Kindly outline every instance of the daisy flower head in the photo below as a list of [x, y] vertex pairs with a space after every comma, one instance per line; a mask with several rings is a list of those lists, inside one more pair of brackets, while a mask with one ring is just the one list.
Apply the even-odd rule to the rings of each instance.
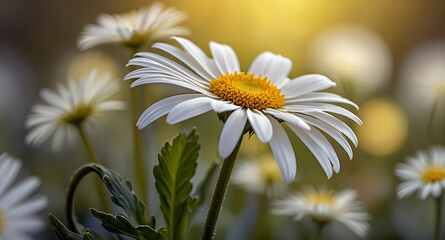
[[245, 189], [249, 192], [260, 194], [265, 194], [269, 197], [276, 196], [283, 192], [286, 188], [279, 168], [275, 160], [270, 155], [266, 154], [267, 155], [253, 159], [240, 162], [234, 171], [232, 179], [232, 183], [241, 187]]
[[20, 160], [13, 158], [7, 154], [4, 153], [0, 155], [0, 239], [6, 239], [27, 240], [32, 239], [32, 234], [40, 230], [44, 227], [46, 220], [42, 219], [38, 216], [36, 214], [47, 206], [47, 200], [45, 196], [30, 197], [40, 184], [40, 180], [36, 177], [28, 177], [19, 183], [14, 183], [19, 175], [22, 164]]
[[370, 227], [367, 221], [370, 218], [368, 213], [364, 209], [361, 202], [357, 201], [357, 195], [356, 191], [349, 189], [344, 190], [340, 192], [329, 191], [324, 189], [317, 190], [313, 188], [307, 188], [296, 195], [290, 195], [282, 200], [278, 200], [273, 203], [272, 213], [278, 215], [291, 216], [295, 221], [299, 221], [306, 217], [310, 218], [316, 222], [321, 223], [325, 223], [337, 221], [345, 225], [358, 235], [364, 238]]
[[105, 112], [124, 109], [125, 105], [123, 101], [115, 100], [114, 96], [120, 92], [120, 85], [118, 81], [105, 74], [99, 74], [95, 69], [78, 80], [70, 79], [66, 85], [59, 84], [56, 91], [45, 89], [41, 90], [40, 95], [46, 103], [33, 105], [32, 112], [28, 117], [26, 121], [26, 127], [31, 129], [27, 135], [25, 140], [27, 144], [36, 146], [40, 145], [53, 134], [52, 146], [55, 151], [60, 147], [65, 138], [72, 141], [75, 136], [76, 126], [84, 125], [88, 128], [103, 118]]
[[418, 195], [422, 200], [426, 199], [430, 194], [435, 198], [441, 196], [445, 187], [445, 146], [435, 146], [428, 149], [428, 152], [421, 150], [416, 153], [415, 157], [407, 157], [404, 163], [398, 163], [395, 169], [395, 173], [403, 182], [397, 186], [397, 195], [400, 199], [406, 197], [412, 194], [413, 192], [418, 191]]
[[290, 59], [268, 52], [261, 53], [253, 62], [247, 72], [241, 72], [237, 55], [230, 46], [211, 42], [210, 47], [213, 58], [209, 58], [202, 50], [189, 40], [178, 37], [172, 37], [181, 45], [184, 50], [165, 43], [156, 43], [152, 47], [165, 51], [184, 64], [185, 66], [157, 54], [146, 52], [138, 53], [128, 64], [142, 67], [126, 75], [125, 79], [137, 79], [132, 83], [132, 87], [152, 83], [163, 83], [181, 86], [196, 93], [175, 95], [164, 99], [150, 106], [141, 116], [137, 123], [138, 127], [142, 129], [160, 117], [167, 115], [167, 123], [174, 124], [210, 111], [218, 112], [225, 124], [221, 133], [218, 147], [220, 156], [225, 159], [232, 153], [244, 132], [254, 131], [260, 141], [269, 144], [286, 183], [291, 182], [296, 176], [296, 158], [290, 141], [281, 123], [284, 123], [301, 139], [317, 158], [329, 178], [340, 169], [338, 156], [330, 143], [320, 130], [324, 131], [340, 144], [352, 159], [352, 150], [345, 136], [356, 145], [357, 139], [353, 131], [344, 123], [331, 113], [347, 116], [361, 125], [361, 120], [348, 110], [328, 102], [337, 102], [349, 104], [357, 107], [354, 103], [335, 94], [320, 91], [336, 84], [323, 75], [313, 74], [301, 76], [291, 80], [287, 76], [292, 66]]
[[342, 84], [350, 82], [359, 93], [368, 93], [380, 89], [386, 85], [390, 79], [392, 68], [392, 57], [389, 48], [383, 39], [376, 33], [368, 29], [357, 26], [338, 26], [326, 30], [321, 35], [316, 38], [309, 51], [309, 64], [310, 68], [318, 72], [331, 76], [333, 80]]
[[189, 35], [189, 29], [177, 25], [186, 19], [186, 15], [181, 11], [176, 10], [172, 8], [163, 9], [163, 3], [157, 2], [150, 7], [143, 8], [120, 14], [111, 15], [107, 14], [101, 14], [97, 19], [97, 25], [87, 25], [78, 41], [78, 45], [79, 49], [84, 50], [106, 43], [119, 43], [125, 46], [133, 48], [137, 48], [150, 41], [155, 41], [175, 35]]

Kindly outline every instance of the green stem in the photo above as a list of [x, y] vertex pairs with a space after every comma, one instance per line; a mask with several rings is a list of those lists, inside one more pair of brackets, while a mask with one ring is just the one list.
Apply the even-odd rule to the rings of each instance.
[[78, 227], [76, 223], [74, 211], [74, 195], [78, 185], [83, 177], [89, 173], [95, 171], [94, 166], [93, 164], [87, 164], [78, 169], [73, 175], [71, 179], [67, 194], [66, 211], [67, 218], [68, 222], [68, 228], [73, 231], [77, 233], [81, 233], [83, 231], [78, 229]]
[[264, 194], [259, 195], [259, 202], [257, 212], [257, 216], [256, 220], [255, 227], [256, 230], [253, 235], [254, 235], [252, 239], [260, 239], [264, 240], [269, 239], [271, 238], [269, 228], [270, 228], [269, 219], [267, 216], [268, 212], [261, 209], [267, 209], [269, 204], [268, 203], [268, 197], [266, 193], [262, 193]]
[[221, 209], [224, 198], [229, 184], [229, 180], [235, 163], [238, 155], [242, 140], [242, 136], [241, 136], [235, 148], [231, 154], [224, 161], [221, 167], [220, 171], [215, 187], [210, 203], [201, 239], [204, 240], [209, 240], [213, 239], [214, 234], [217, 220]]
[[313, 240], [319, 240], [321, 237], [324, 227], [326, 224], [326, 222], [324, 222], [316, 221], [317, 225], [317, 229], [316, 232], [313, 237]]
[[436, 204], [436, 217], [435, 234], [435, 240], [439, 240], [440, 239], [441, 229], [441, 217], [442, 209], [443, 195], [439, 196], [441, 197], [435, 198]]
[[[83, 128], [81, 124], [77, 124], [76, 126], [78, 130], [84, 144], [89, 156], [91, 163], [100, 164], [100, 162], [97, 157], [93, 150], [92, 146], [89, 141]], [[95, 182], [101, 204], [105, 211], [109, 212], [111, 211], [111, 207], [110, 203], [108, 199], [108, 196], [105, 189], [100, 180], [96, 179]]]
[[[134, 155], [135, 159], [134, 163], [135, 175], [137, 183], [139, 195], [142, 201], [146, 204], [148, 217], [149, 215], [149, 205], [147, 201], [148, 195], [146, 186], [148, 185], [148, 179], [145, 174], [146, 172], [146, 168], [143, 155], [141, 134], [136, 125], [140, 114], [139, 113], [138, 102], [139, 96], [138, 91], [139, 89], [134, 88], [130, 88], [130, 97], [132, 116], [132, 124], [134, 143]], [[130, 72], [136, 69], [133, 67], [129, 67]], [[135, 53], [138, 50], [134, 50]]]

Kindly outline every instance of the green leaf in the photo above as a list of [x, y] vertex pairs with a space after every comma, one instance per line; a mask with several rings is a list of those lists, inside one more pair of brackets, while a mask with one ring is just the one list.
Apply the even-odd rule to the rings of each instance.
[[86, 164], [77, 170], [72, 179], [68, 191], [67, 211], [68, 213], [68, 226], [73, 230], [80, 232], [75, 224], [73, 206], [73, 202], [75, 190], [81, 179], [90, 172], [96, 173], [105, 184], [111, 195], [112, 202], [119, 206], [124, 210], [125, 214], [134, 225], [147, 225], [152, 226], [145, 216], [145, 205], [136, 195], [130, 182], [122, 177], [116, 172], [97, 164]]
[[114, 215], [99, 211], [95, 209], [90, 209], [91, 214], [100, 220], [101, 220], [104, 228], [111, 232], [128, 236], [140, 240], [162, 240], [166, 229], [160, 228], [156, 230], [147, 225], [135, 226], [131, 223], [129, 219], [122, 215]]
[[156, 187], [160, 196], [161, 208], [167, 228], [167, 239], [172, 240], [179, 240], [184, 239], [184, 233], [188, 223], [190, 215], [196, 204], [197, 198], [189, 196], [193, 187], [190, 181], [194, 175], [196, 170], [200, 146], [198, 142], [198, 135], [195, 128], [189, 132], [184, 131], [176, 137], [171, 145], [167, 142], [158, 156], [159, 164], [154, 167], [153, 171], [156, 181]]
[[94, 240], [94, 237], [90, 234], [88, 229], [86, 229], [83, 235], [78, 234], [68, 230], [66, 226], [52, 214], [49, 214], [49, 219], [51, 227], [55, 234], [57, 239], [62, 240]]

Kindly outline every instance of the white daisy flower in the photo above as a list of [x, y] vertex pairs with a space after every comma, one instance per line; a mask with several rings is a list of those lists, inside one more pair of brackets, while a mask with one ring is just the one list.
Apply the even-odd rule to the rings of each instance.
[[42, 229], [45, 225], [46, 220], [42, 219], [35, 214], [47, 207], [47, 197], [39, 196], [30, 199], [32, 193], [35, 191], [40, 184], [39, 178], [35, 177], [29, 177], [16, 184], [14, 182], [18, 177], [22, 164], [19, 159], [15, 159], [5, 153], [0, 156], [0, 239], [9, 240], [9, 239], [20, 240], [28, 240], [32, 239], [32, 234]]
[[26, 122], [26, 126], [31, 129], [25, 138], [26, 143], [37, 146], [41, 144], [53, 134], [52, 149], [58, 149], [62, 144], [64, 139], [71, 140], [77, 135], [75, 125], [85, 124], [89, 127], [103, 116], [105, 112], [112, 110], [120, 110], [124, 109], [125, 105], [123, 101], [115, 100], [112, 97], [120, 91], [120, 85], [118, 81], [105, 74], [99, 74], [94, 70], [79, 80], [69, 79], [67, 86], [60, 84], [57, 87], [57, 92], [47, 89], [41, 90], [40, 95], [46, 103], [33, 105], [32, 112]]
[[318, 92], [336, 84], [323, 75], [313, 74], [306, 75], [290, 80], [287, 76], [291, 69], [293, 63], [287, 58], [267, 52], [262, 53], [254, 60], [247, 73], [241, 72], [238, 57], [230, 46], [211, 42], [210, 47], [213, 59], [208, 58], [203, 51], [187, 39], [177, 37], [173, 37], [186, 51], [165, 43], [157, 43], [152, 46], [170, 54], [188, 67], [184, 67], [176, 62], [154, 53], [145, 52], [137, 54], [128, 64], [143, 67], [128, 74], [125, 79], [139, 78], [132, 83], [132, 87], [150, 83], [165, 83], [183, 87], [198, 93], [182, 94], [166, 98], [150, 106], [141, 116], [137, 123], [138, 127], [142, 129], [163, 115], [167, 115], [167, 123], [174, 124], [212, 110], [218, 113], [230, 114], [226, 120], [223, 116], [225, 123], [219, 142], [219, 155], [226, 159], [233, 151], [243, 133], [251, 129], [255, 132], [261, 142], [269, 144], [286, 183], [292, 182], [296, 173], [296, 159], [289, 139], [280, 122], [283, 122], [301, 139], [317, 158], [329, 178], [340, 169], [339, 159], [332, 146], [320, 130], [324, 131], [340, 144], [352, 158], [352, 150], [344, 135], [357, 145], [357, 139], [353, 131], [344, 123], [330, 113], [346, 116], [360, 124], [360, 119], [346, 109], [326, 102], [339, 102], [357, 106], [350, 101], [332, 93]]
[[[444, 132], [443, 125], [445, 118], [445, 41], [443, 40], [420, 46], [410, 53], [407, 58], [402, 67], [399, 84], [399, 95], [403, 103], [413, 117], [420, 122], [426, 123], [428, 122], [439, 132]], [[428, 124], [422, 124], [426, 126]]]
[[272, 210], [271, 210], [273, 214], [288, 216], [292, 216], [295, 221], [299, 221], [305, 217], [308, 217], [317, 222], [322, 223], [337, 221], [344, 224], [354, 232], [361, 237], [364, 237], [368, 231], [370, 227], [367, 221], [370, 218], [368, 213], [364, 211], [361, 202], [357, 201], [357, 195], [356, 191], [349, 189], [336, 193], [334, 191], [320, 190], [316, 190], [312, 188], [308, 188], [303, 191], [295, 195], [291, 195], [284, 199], [274, 202]]
[[186, 15], [182, 11], [178, 11], [173, 8], [163, 9], [163, 4], [158, 2], [147, 8], [142, 8], [137, 11], [133, 11], [125, 13], [112, 15], [106, 14], [100, 15], [97, 19], [98, 25], [87, 25], [78, 42], [78, 49], [85, 50], [104, 43], [120, 43], [129, 47], [138, 48], [148, 41], [155, 41], [175, 35], [189, 35], [189, 30], [184, 27], [177, 25], [186, 19]]
[[267, 194], [268, 197], [276, 196], [283, 192], [286, 188], [279, 168], [275, 160], [270, 155], [266, 154], [267, 155], [261, 157], [241, 162], [238, 165], [235, 169], [233, 175], [231, 179], [233, 184], [237, 185], [245, 189], [250, 192], [258, 194]]
[[309, 66], [313, 70], [332, 77], [334, 81], [342, 83], [349, 81], [359, 93], [367, 93], [384, 88], [390, 79], [392, 68], [392, 58], [389, 48], [382, 38], [375, 33], [368, 29], [356, 26], [338, 26], [327, 30], [315, 39], [309, 51]]
[[414, 192], [418, 190], [419, 197], [423, 200], [427, 198], [430, 194], [435, 198], [439, 197], [442, 193], [445, 186], [445, 147], [441, 146], [436, 146], [429, 148], [428, 152], [422, 150], [418, 151], [415, 157], [407, 157], [405, 161], [407, 163], [397, 163], [395, 170], [395, 174], [403, 180], [403, 182], [397, 186], [397, 195], [400, 199], [410, 195]]

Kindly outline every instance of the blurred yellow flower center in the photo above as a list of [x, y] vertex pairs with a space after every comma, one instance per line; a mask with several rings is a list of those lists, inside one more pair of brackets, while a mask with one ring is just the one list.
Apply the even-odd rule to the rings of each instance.
[[4, 227], [4, 222], [3, 215], [0, 211], [0, 235]]
[[328, 193], [307, 193], [305, 196], [307, 201], [313, 204], [317, 204], [315, 205], [322, 204], [326, 204], [331, 205], [334, 203], [335, 199], [332, 193], [330, 192], [326, 192]]
[[87, 106], [79, 106], [76, 110], [68, 113], [62, 117], [62, 121], [68, 123], [75, 125], [77, 125], [83, 122], [92, 112], [92, 111], [91, 107]]
[[227, 101], [230, 101], [239, 106], [251, 109], [263, 110], [268, 108], [277, 109], [285, 106], [285, 97], [281, 94], [281, 90], [279, 89], [268, 80], [267, 77], [263, 78], [261, 76], [255, 77], [253, 73], [247, 75], [243, 72], [239, 73], [235, 72], [236, 73], [228, 73], [219, 77], [218, 79], [212, 79], [210, 83], [210, 88], [211, 92]]
[[283, 181], [283, 179], [279, 168], [277, 164], [274, 160], [260, 160], [260, 168], [264, 179], [267, 184], [270, 184], [278, 182]]
[[429, 167], [423, 171], [422, 176], [423, 181], [428, 182], [432, 182], [441, 181], [441, 180], [445, 179], [445, 168], [442, 166], [431, 166]]

